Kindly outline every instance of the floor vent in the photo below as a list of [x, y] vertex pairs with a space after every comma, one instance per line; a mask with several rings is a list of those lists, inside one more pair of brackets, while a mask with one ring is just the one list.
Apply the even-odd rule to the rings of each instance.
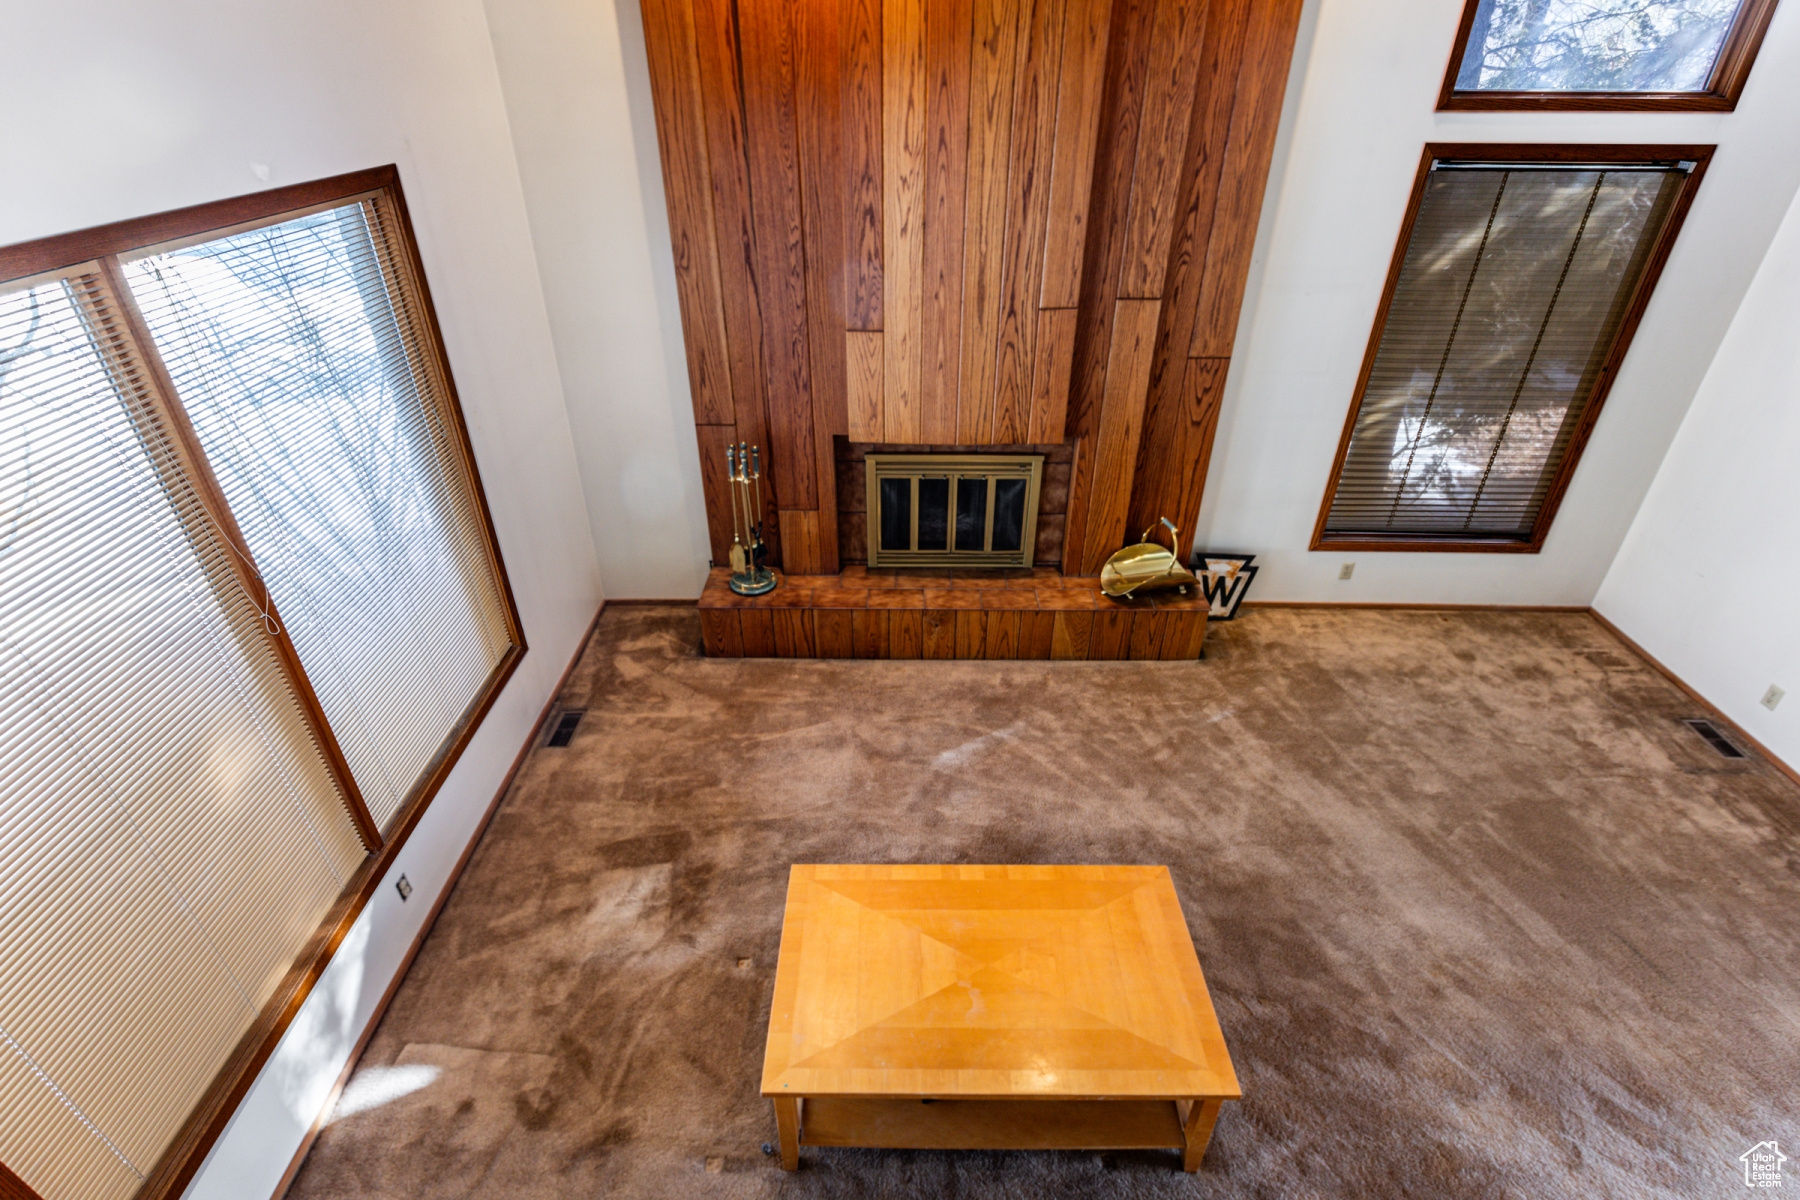
[[568, 710], [563, 713], [547, 741], [547, 745], [553, 747], [565, 747], [570, 743], [585, 710]]
[[1684, 722], [1698, 734], [1722, 757], [1737, 759], [1746, 758], [1744, 752], [1730, 742], [1711, 721], [1703, 719], [1689, 719]]

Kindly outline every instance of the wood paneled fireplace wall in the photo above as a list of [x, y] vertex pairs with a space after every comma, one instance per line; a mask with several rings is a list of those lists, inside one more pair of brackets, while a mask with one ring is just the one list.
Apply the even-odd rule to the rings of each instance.
[[724, 446], [743, 440], [763, 447], [774, 559], [791, 575], [832, 575], [840, 570], [838, 443], [980, 447], [1067, 444], [1072, 461], [1059, 547], [1066, 575], [1094, 575], [1110, 553], [1164, 514], [1193, 535], [1299, 15], [1300, 0], [643, 0], [642, 6], [714, 560], [724, 563], [731, 538]]

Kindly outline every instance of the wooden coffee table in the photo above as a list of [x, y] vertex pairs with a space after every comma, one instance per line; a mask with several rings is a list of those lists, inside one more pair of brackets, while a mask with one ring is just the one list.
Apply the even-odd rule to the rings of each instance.
[[791, 870], [761, 1091], [774, 1102], [782, 1167], [795, 1169], [801, 1145], [942, 1149], [1180, 1149], [1185, 1170], [1197, 1171], [1223, 1102], [1241, 1094], [1167, 868], [1137, 866], [1039, 866], [795, 865]]

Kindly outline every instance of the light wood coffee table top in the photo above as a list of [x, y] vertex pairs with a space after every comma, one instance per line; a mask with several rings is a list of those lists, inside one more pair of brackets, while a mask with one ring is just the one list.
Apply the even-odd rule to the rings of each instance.
[[1241, 1093], [1167, 868], [1143, 866], [1033, 866], [795, 865], [791, 871], [762, 1083], [764, 1096], [1001, 1099], [1237, 1099]]

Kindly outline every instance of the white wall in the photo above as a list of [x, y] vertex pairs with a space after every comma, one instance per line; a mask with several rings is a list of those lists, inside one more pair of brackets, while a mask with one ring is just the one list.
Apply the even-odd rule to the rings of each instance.
[[137, 3], [0, 1], [0, 171], [0, 245], [388, 162], [398, 163], [505, 559], [532, 648], [398, 860], [417, 888], [407, 904], [384, 882], [191, 1188], [190, 1196], [237, 1200], [270, 1194], [570, 655], [600, 601], [599, 577], [509, 130], [480, 0], [317, 0], [303, 5], [231, 0], [141, 0]]
[[[1587, 605], [1592, 600], [1800, 180], [1800, 5], [1778, 10], [1737, 112], [1729, 114], [1434, 113], [1461, 6], [1445, 0], [1308, 0], [1196, 545], [1259, 554], [1253, 600]], [[1718, 150], [1541, 554], [1308, 552], [1308, 547], [1423, 146], [1430, 141], [1717, 143]], [[1338, 582], [1339, 566], [1354, 559], [1354, 579]]]
[[[1782, 759], [1800, 767], [1800, 523], [1796, 520], [1795, 485], [1800, 479], [1800, 206], [1796, 200], [1718, 353], [1594, 603], [1599, 611]], [[1772, 712], [1758, 702], [1772, 682], [1791, 694]]]
[[697, 597], [706, 575], [709, 544], [643, 34], [637, 0], [485, 0], [509, 114], [586, 495], [607, 595], [617, 598]]

